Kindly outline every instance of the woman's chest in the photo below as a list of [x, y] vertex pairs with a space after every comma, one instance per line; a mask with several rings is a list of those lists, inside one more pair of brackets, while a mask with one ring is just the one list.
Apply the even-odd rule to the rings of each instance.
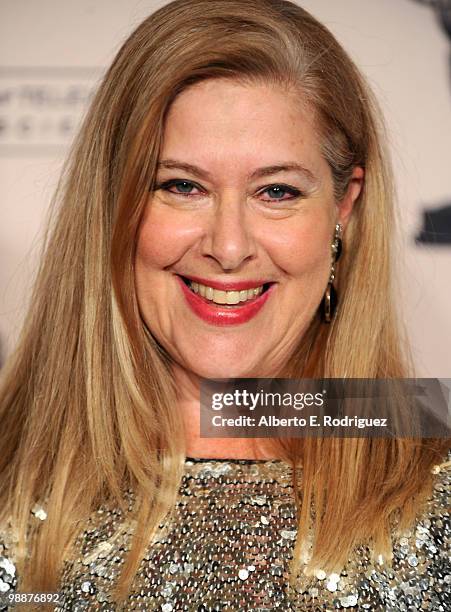
[[[439, 511], [431, 513], [397, 544], [391, 567], [371, 563], [368, 548], [362, 547], [340, 574], [327, 574], [319, 568], [312, 580], [300, 575], [293, 587], [288, 584], [289, 566], [297, 533], [296, 510], [290, 478], [271, 463], [266, 474], [247, 472], [245, 476], [227, 470], [227, 464], [223, 462], [220, 466], [206, 465], [185, 475], [171, 519], [161, 525], [139, 567], [127, 605], [126, 610], [240, 611], [361, 609], [366, 610], [446, 610], [450, 580], [447, 541], [449, 534], [449, 516]], [[120, 516], [105, 510], [84, 533], [79, 543], [79, 554], [74, 563], [66, 565], [61, 588], [65, 604], [59, 610], [117, 610], [108, 596], [120, 570], [129, 544], [129, 534], [119, 534]]]

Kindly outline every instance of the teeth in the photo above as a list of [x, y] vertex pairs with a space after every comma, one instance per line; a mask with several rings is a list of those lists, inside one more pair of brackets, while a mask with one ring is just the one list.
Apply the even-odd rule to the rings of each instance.
[[240, 292], [238, 291], [229, 291], [231, 292], [226, 292], [227, 305], [228, 304], [236, 304], [240, 302]]
[[213, 290], [213, 301], [216, 303], [223, 304], [227, 304], [227, 293], [229, 292], [217, 290]]
[[263, 286], [241, 291], [225, 291], [219, 290], [197, 283], [193, 281], [189, 281], [191, 289], [196, 293], [218, 304], [227, 304], [232, 305], [252, 299], [263, 292]]

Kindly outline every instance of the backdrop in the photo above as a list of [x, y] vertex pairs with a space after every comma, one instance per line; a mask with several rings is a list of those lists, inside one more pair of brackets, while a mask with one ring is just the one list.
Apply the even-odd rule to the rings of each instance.
[[[450, 44], [436, 8], [441, 2], [405, 0], [307, 0], [300, 3], [330, 28], [367, 76], [380, 101], [387, 120], [398, 187], [400, 224], [397, 255], [403, 316], [409, 330], [419, 376], [451, 377], [450, 357], [451, 323], [451, 177], [448, 150], [451, 140]], [[148, 0], [39, 0], [0, 0], [0, 210], [0, 340], [3, 360], [14, 346], [29, 298], [48, 206], [61, 165], [82, 114], [102, 74], [129, 33], [143, 18], [164, 2]]]

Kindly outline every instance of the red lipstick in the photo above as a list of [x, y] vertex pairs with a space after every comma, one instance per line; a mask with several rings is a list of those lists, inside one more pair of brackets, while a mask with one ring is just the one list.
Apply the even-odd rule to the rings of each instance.
[[[192, 311], [200, 318], [207, 323], [218, 326], [224, 326], [241, 324], [246, 322], [253, 318], [262, 308], [272, 293], [275, 287], [275, 283], [271, 284], [267, 290], [252, 299], [234, 306], [230, 306], [217, 304], [193, 292], [185, 283], [181, 277], [177, 275], [177, 280], [185, 298], [186, 302]], [[241, 290], [258, 286], [255, 281], [249, 281], [229, 282], [225, 283], [204, 280], [204, 282], [196, 277], [184, 277], [197, 282], [221, 290]], [[225, 289], [224, 286], [230, 286], [232, 289]], [[257, 281], [261, 286], [265, 282]]]

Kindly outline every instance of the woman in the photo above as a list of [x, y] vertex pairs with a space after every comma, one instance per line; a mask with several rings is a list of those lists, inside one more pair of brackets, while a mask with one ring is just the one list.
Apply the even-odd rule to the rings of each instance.
[[4, 528], [3, 591], [59, 592], [58, 609], [238, 610], [359, 608], [373, 610], [447, 607], [443, 551], [448, 521], [444, 503], [447, 439], [318, 439], [288, 440], [204, 439], [199, 437], [199, 386], [201, 378], [258, 377], [314, 378], [331, 377], [396, 378], [411, 374], [392, 299], [390, 246], [393, 221], [393, 192], [378, 109], [360, 73], [329, 32], [303, 9], [285, 0], [176, 0], [153, 13], [125, 42], [99, 88], [68, 161], [58, 191], [60, 210], [49, 237], [22, 339], [4, 371], [1, 395], [1, 523]]

